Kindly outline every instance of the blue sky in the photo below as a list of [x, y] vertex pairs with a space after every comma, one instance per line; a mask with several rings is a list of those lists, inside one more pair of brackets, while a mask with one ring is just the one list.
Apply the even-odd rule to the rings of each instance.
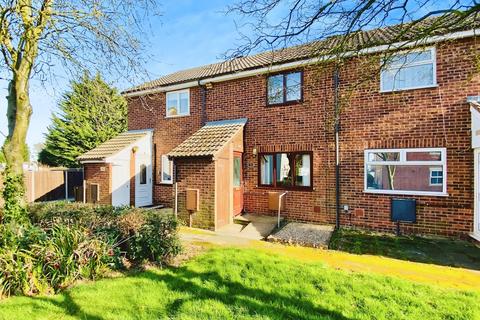
[[[219, 0], [198, 1], [192, 0], [170, 0], [162, 2], [160, 9], [163, 15], [152, 20], [152, 27], [151, 46], [148, 53], [154, 58], [148, 67], [151, 77], [155, 78], [185, 68], [193, 67], [218, 61], [227, 50], [232, 49], [235, 41], [238, 37], [233, 17], [224, 14], [227, 4], [231, 1]], [[27, 142], [32, 150], [34, 144], [43, 142], [47, 127], [50, 123], [51, 115], [56, 109], [56, 105], [62, 93], [68, 89], [68, 82], [66, 78], [59, 77], [55, 84], [48, 83], [44, 86], [37, 81], [33, 81], [31, 85], [31, 101], [33, 109], [33, 113], [27, 138]], [[7, 131], [6, 110], [7, 81], [0, 80], [0, 130], [4, 135]], [[112, 83], [123, 89], [126, 84]], [[62, 73], [61, 69], [56, 72]]]

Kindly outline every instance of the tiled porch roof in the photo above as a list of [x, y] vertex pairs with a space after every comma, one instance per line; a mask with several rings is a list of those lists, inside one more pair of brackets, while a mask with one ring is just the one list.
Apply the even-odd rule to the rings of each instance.
[[213, 156], [223, 148], [246, 123], [248, 119], [237, 119], [233, 120], [228, 120], [208, 122], [200, 129], [171, 151], [168, 156], [173, 158], [184, 157]]
[[79, 162], [89, 161], [104, 161], [105, 159], [114, 155], [146, 135], [147, 135], [148, 131], [129, 131], [120, 134], [117, 136], [105, 142], [93, 149], [76, 158]]

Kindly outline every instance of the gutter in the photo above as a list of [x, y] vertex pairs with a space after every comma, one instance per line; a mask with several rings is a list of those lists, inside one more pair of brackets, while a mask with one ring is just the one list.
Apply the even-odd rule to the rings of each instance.
[[[337, 57], [336, 55], [326, 55], [319, 57], [306, 59], [275, 65], [271, 65], [266, 67], [256, 68], [251, 70], [241, 71], [230, 74], [223, 75], [207, 78], [171, 85], [137, 91], [128, 92], [124, 92], [122, 96], [129, 97], [133, 97], [140, 96], [162, 92], [173, 91], [204, 85], [208, 83], [213, 83], [226, 81], [248, 77], [268, 73], [290, 69], [313, 64], [324, 61], [331, 60]], [[404, 41], [386, 45], [377, 46], [356, 51], [349, 51], [344, 53], [341, 57], [351, 57], [363, 54], [369, 54], [376, 53], [404, 48], [409, 48], [449, 40], [461, 39], [471, 37], [480, 34], [480, 28], [465, 31], [461, 31], [443, 35], [430, 37], [417, 41], [412, 42], [408, 41]]]

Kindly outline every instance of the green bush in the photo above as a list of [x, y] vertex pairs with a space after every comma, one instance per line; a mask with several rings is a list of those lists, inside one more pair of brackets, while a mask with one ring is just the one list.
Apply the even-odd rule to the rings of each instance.
[[121, 238], [122, 247], [126, 253], [126, 257], [133, 262], [140, 263], [144, 261], [148, 261], [161, 264], [166, 262], [180, 252], [181, 248], [180, 242], [177, 233], [178, 221], [171, 215], [167, 215], [157, 211], [147, 211], [140, 209], [132, 209], [131, 211], [121, 216], [118, 220], [118, 228]]
[[115, 252], [121, 254], [129, 261], [137, 264], [146, 261], [162, 264], [166, 263], [173, 257], [179, 253], [181, 249], [177, 231], [178, 223], [173, 215], [164, 213], [157, 210], [149, 210], [138, 208], [109, 206], [62, 202], [53, 202], [49, 203], [31, 205], [30, 212], [33, 222], [45, 228], [58, 224], [73, 225], [78, 225], [88, 229], [93, 233], [106, 239], [115, 245]]
[[94, 279], [107, 271], [111, 257], [111, 245], [104, 241], [91, 235], [86, 229], [74, 226], [57, 225], [50, 229], [44, 230], [32, 225], [26, 225], [6, 224], [1, 227], [2, 234], [0, 252], [0, 296], [8, 296], [14, 294], [21, 294], [28, 295], [53, 293], [72, 284], [75, 280], [86, 279]]
[[19, 294], [29, 295], [54, 293], [81, 279], [94, 279], [105, 274], [108, 270], [123, 268], [132, 264], [138, 265], [145, 262], [164, 264], [180, 252], [181, 248], [177, 232], [177, 221], [173, 215], [163, 213], [159, 211], [125, 207], [100, 206], [65, 202], [33, 204], [29, 209], [31, 223], [16, 224], [12, 222], [7, 224], [0, 224], [0, 297]]

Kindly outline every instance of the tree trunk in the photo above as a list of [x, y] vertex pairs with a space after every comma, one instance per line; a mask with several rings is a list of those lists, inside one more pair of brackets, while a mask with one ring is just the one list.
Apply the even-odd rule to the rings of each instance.
[[9, 89], [7, 113], [8, 123], [8, 135], [3, 148], [7, 167], [4, 173], [4, 187], [3, 194], [5, 202], [5, 209], [4, 216], [5, 220], [16, 220], [20, 222], [24, 220], [26, 216], [26, 208], [25, 189], [23, 175], [23, 159], [25, 143], [32, 110], [29, 97], [29, 71], [24, 74], [15, 74], [9, 85]]

